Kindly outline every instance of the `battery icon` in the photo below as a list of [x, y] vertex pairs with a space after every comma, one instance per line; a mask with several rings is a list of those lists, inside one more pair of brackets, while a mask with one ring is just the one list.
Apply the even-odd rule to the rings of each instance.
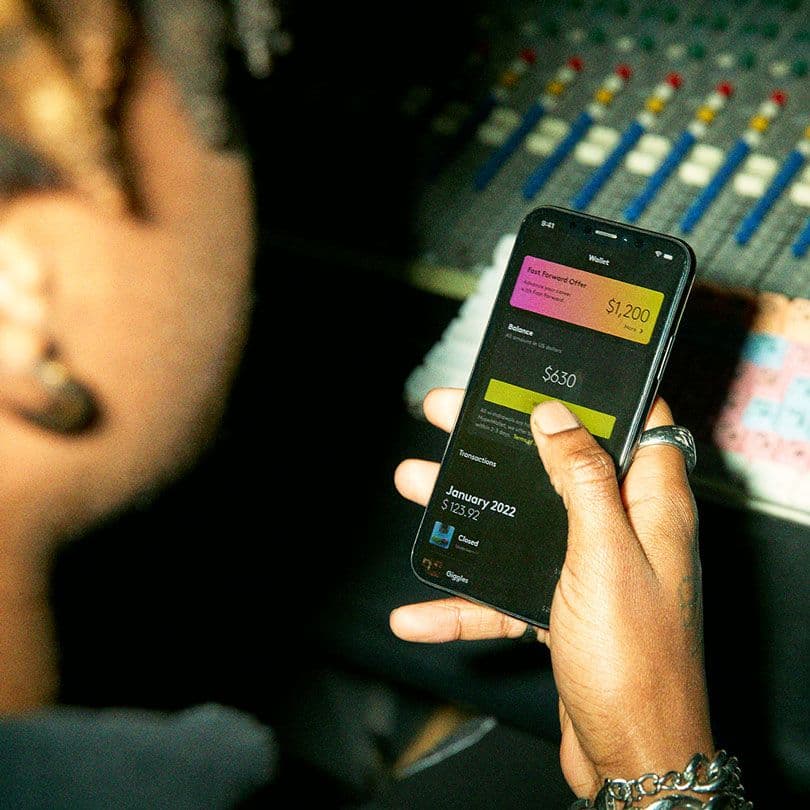
[[663, 253], [663, 258], [667, 260], [672, 260], [673, 258], [673, 256], [672, 255], [667, 253]]

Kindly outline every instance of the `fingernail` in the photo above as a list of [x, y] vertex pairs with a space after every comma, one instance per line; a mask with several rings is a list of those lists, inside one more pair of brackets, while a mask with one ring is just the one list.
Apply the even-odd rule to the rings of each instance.
[[532, 413], [532, 419], [537, 428], [545, 435], [552, 435], [577, 428], [581, 425], [577, 417], [560, 402], [553, 400], [537, 404]]

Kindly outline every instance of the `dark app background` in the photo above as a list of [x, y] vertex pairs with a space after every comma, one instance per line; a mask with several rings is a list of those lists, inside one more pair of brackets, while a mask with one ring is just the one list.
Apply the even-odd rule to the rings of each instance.
[[[447, 449], [439, 477], [416, 540], [411, 563], [418, 576], [426, 582], [465, 595], [546, 626], [551, 600], [565, 552], [567, 522], [563, 504], [551, 486], [531, 438], [528, 414], [484, 400], [491, 379], [498, 380], [616, 417], [610, 439], [596, 437], [617, 463], [645, 400], [645, 392], [655, 387], [653, 365], [664, 351], [670, 324], [676, 316], [691, 264], [687, 249], [674, 241], [665, 244], [676, 260], [663, 264], [644, 262], [650, 246], [595, 246], [592, 236], [564, 229], [567, 214], [553, 212], [557, 222], [554, 232], [539, 231], [540, 214], [529, 215], [518, 236], [471, 380], [459, 423]], [[513, 307], [508, 303], [526, 254], [664, 292], [664, 301], [649, 344], [643, 344]], [[445, 551], [428, 541], [435, 521], [455, 526], [453, 541]], [[576, 376], [573, 387], [546, 380], [548, 366]], [[588, 262], [588, 254], [610, 255], [611, 266], [603, 269]], [[509, 328], [509, 323], [534, 334], [530, 336]]]

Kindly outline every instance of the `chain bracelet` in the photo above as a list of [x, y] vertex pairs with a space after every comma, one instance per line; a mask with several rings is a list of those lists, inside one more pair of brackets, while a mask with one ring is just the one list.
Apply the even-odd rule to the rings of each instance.
[[[663, 791], [676, 791], [648, 805], [647, 810], [753, 810], [753, 805], [745, 800], [738, 760], [721, 749], [710, 762], [703, 754], [695, 754], [682, 772], [669, 771], [662, 775], [647, 773], [636, 779], [629, 780], [618, 778], [606, 780], [592, 804], [587, 800], [580, 799], [571, 806], [571, 810], [620, 810], [637, 806], [637, 801], [658, 795]], [[685, 792], [704, 794], [716, 794], [704, 802], [698, 797], [682, 795]]]
[[[750, 804], [740, 806], [735, 798], [724, 796], [715, 796], [708, 803], [703, 803], [700, 799], [680, 794], [671, 794], [657, 800], [642, 810], [741, 810], [741, 808], [751, 807]], [[593, 810], [607, 808], [611, 810], [616, 810], [617, 806], [611, 798], [607, 804], [592, 804], [586, 799], [579, 799], [571, 805], [570, 810]]]

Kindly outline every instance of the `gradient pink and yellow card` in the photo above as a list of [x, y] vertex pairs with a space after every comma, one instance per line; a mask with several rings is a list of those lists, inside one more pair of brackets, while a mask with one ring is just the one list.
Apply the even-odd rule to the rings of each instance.
[[661, 292], [530, 256], [525, 256], [510, 300], [511, 306], [643, 344], [649, 343], [665, 297]]

